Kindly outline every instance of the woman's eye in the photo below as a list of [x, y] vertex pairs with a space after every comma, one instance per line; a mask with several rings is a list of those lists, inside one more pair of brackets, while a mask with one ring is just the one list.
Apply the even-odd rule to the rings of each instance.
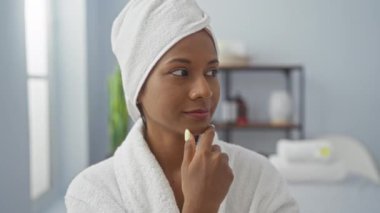
[[216, 69], [211, 69], [213, 70], [209, 70], [206, 74], [207, 76], [216, 77], [218, 73], [218, 70]]
[[180, 69], [180, 70], [173, 71], [172, 74], [176, 76], [188, 76], [188, 71], [184, 69]]

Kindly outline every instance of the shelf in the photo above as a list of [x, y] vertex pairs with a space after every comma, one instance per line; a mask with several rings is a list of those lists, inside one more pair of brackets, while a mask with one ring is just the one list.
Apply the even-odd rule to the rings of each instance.
[[300, 71], [304, 68], [300, 65], [295, 65], [277, 64], [254, 64], [250, 65], [247, 65], [243, 66], [235, 65], [231, 66], [231, 65], [226, 66], [222, 65], [219, 68], [219, 70], [226, 71]]
[[[232, 76], [235, 74], [256, 73], [280, 73], [285, 79], [287, 93], [288, 91], [291, 96], [299, 95], [295, 100], [299, 100], [295, 103], [298, 105], [298, 119], [291, 124], [279, 125], [274, 125], [269, 122], [265, 122], [255, 121], [243, 126], [232, 123], [215, 123], [216, 129], [224, 133], [223, 136], [225, 141], [230, 141], [231, 137], [230, 133], [235, 130], [252, 131], [258, 130], [269, 131], [284, 131], [286, 139], [294, 139], [296, 135], [300, 139], [304, 138], [305, 121], [304, 117], [305, 115], [304, 111], [305, 97], [305, 75], [303, 66], [299, 64], [288, 64], [274, 63], [270, 64], [258, 63], [254, 63], [246, 65], [226, 65], [221, 64], [219, 68], [223, 78], [224, 98], [228, 99], [232, 97], [231, 93], [233, 86]], [[297, 79], [298, 83], [294, 83]], [[296, 132], [299, 134], [292, 134]]]
[[229, 123], [214, 123], [216, 129], [224, 130], [222, 129], [274, 129], [283, 130], [300, 129], [302, 125], [292, 124], [276, 125], [268, 123], [259, 123], [253, 122], [255, 123], [250, 123], [246, 125], [240, 125]]

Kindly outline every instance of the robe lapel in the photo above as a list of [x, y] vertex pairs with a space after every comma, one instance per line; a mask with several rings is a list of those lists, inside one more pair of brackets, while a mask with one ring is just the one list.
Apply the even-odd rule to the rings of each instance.
[[[139, 213], [151, 212], [156, 213], [181, 213], [177, 206], [174, 194], [166, 177], [161, 167], [153, 154], [150, 150], [143, 136], [142, 130], [143, 124], [140, 118], [135, 124], [129, 133], [126, 139], [115, 153], [114, 166], [115, 174], [125, 206], [124, 207], [128, 212]], [[223, 147], [219, 142], [218, 137], [215, 133], [213, 144], [219, 144], [223, 152]], [[219, 209], [219, 213], [225, 212], [225, 199]]]
[[129, 133], [126, 139], [115, 153], [114, 167], [116, 178], [120, 188], [123, 201], [125, 205], [125, 209], [131, 209], [131, 212], [137, 212], [178, 213], [180, 212], [176, 203], [175, 196], [165, 175], [157, 160], [150, 150], [149, 147], [143, 137], [142, 130], [142, 122], [140, 118], [135, 124]]

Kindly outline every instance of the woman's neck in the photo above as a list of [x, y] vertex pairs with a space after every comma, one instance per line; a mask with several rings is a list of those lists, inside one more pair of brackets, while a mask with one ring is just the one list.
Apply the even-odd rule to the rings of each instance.
[[144, 129], [144, 137], [150, 149], [155, 156], [160, 165], [165, 172], [166, 173], [174, 174], [180, 172], [183, 157], [184, 149], [184, 144], [185, 142], [182, 134], [174, 133], [162, 128], [157, 128], [149, 127]]

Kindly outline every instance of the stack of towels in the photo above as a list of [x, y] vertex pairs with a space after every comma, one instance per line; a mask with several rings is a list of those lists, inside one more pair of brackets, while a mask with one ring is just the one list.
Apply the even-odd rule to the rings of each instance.
[[329, 141], [324, 139], [304, 140], [288, 140], [282, 139], [277, 144], [277, 155], [273, 155], [269, 158], [271, 162], [286, 179], [291, 182], [321, 181], [338, 181], [344, 179], [347, 174], [347, 170], [343, 161], [338, 158], [334, 151], [334, 147]]
[[220, 63], [220, 67], [227, 66], [249, 66], [250, 64], [250, 57], [247, 45], [245, 45], [242, 41], [236, 40], [220, 40], [220, 38], [217, 42], [218, 48], [218, 56]]

